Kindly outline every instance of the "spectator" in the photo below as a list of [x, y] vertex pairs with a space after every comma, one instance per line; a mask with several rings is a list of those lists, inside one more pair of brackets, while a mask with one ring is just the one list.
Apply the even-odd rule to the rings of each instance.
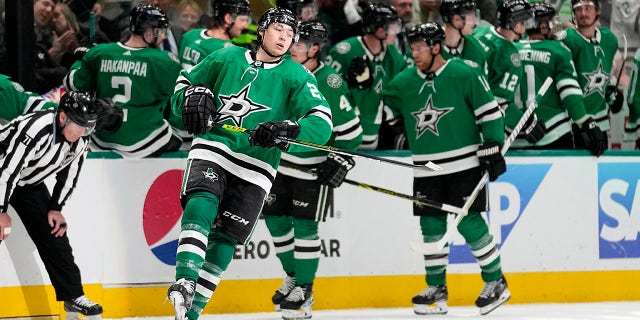
[[200, 6], [196, 1], [192, 0], [182, 0], [176, 7], [176, 19], [177, 25], [181, 28], [186, 32], [198, 27], [200, 17], [204, 13]]
[[67, 4], [60, 2], [55, 5], [53, 15], [53, 35], [53, 45], [49, 50], [49, 54], [53, 60], [68, 69], [75, 61], [73, 54], [74, 50], [78, 47], [82, 37], [79, 26], [77, 22], [75, 14], [72, 12]]

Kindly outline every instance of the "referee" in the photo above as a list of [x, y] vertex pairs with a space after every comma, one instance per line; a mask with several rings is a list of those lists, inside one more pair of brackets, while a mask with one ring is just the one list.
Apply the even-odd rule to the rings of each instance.
[[[40, 111], [20, 116], [0, 128], [0, 241], [6, 239], [11, 233], [12, 220], [7, 213], [9, 205], [14, 208], [34, 243], [43, 262], [55, 290], [57, 301], [64, 301], [65, 309], [70, 315], [80, 313], [89, 316], [101, 317], [102, 307], [84, 296], [80, 271], [74, 260], [71, 247], [66, 233], [68, 226], [61, 210], [75, 188], [82, 165], [86, 156], [88, 137], [95, 128], [98, 116], [95, 104], [90, 94], [78, 92], [67, 92], [61, 99], [58, 109]], [[55, 176], [55, 184], [51, 194], [43, 181], [50, 176]]]

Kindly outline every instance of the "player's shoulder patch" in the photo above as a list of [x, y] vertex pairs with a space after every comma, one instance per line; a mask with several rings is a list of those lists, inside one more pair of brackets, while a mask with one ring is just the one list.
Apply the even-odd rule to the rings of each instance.
[[336, 52], [340, 54], [346, 54], [350, 52], [351, 50], [351, 44], [343, 41], [343, 42], [338, 43], [335, 47]]
[[343, 80], [341, 79], [343, 78], [336, 74], [329, 74], [327, 78], [327, 85], [332, 88], [340, 88], [342, 85]]
[[519, 53], [513, 53], [512, 55], [511, 53], [510, 59], [511, 63], [516, 67], [520, 67], [521, 65], [521, 61], [519, 55]]
[[13, 81], [11, 81], [11, 84], [16, 91], [23, 92], [25, 91], [23, 87], [18, 83]]
[[463, 59], [461, 60], [467, 65], [474, 68], [478, 68], [479, 64], [471, 60]]
[[167, 52], [168, 55], [170, 59], [171, 59], [177, 63], [181, 63], [180, 62], [177, 56], [171, 52]]

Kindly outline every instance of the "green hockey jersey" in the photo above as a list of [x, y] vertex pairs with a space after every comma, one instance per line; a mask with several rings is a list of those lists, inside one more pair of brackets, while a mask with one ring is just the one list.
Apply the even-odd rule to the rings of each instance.
[[378, 141], [378, 133], [383, 119], [383, 105], [378, 95], [387, 83], [397, 74], [401, 71], [406, 68], [406, 63], [402, 55], [395, 46], [389, 45], [380, 53], [374, 56], [365, 45], [361, 36], [348, 38], [340, 42], [333, 47], [326, 59], [326, 63], [335, 69], [339, 74], [344, 75], [351, 61], [357, 57], [368, 57], [371, 62], [374, 82], [372, 87], [368, 89], [351, 89], [353, 101], [356, 106], [363, 130], [363, 138], [361, 149], [376, 149]]
[[474, 37], [470, 35], [465, 35], [457, 47], [448, 47], [447, 45], [443, 45], [442, 55], [445, 59], [458, 58], [469, 60], [477, 63], [479, 68], [487, 75], [488, 74], [486, 54], [489, 50], [484, 44]]
[[640, 49], [638, 49], [635, 54], [634, 59], [634, 63], [631, 69], [630, 78], [627, 95], [627, 100], [629, 111], [629, 118], [626, 124], [624, 141], [634, 141], [640, 137], [639, 133], [640, 127], [640, 82], [638, 78], [640, 67]]
[[[318, 83], [318, 87], [320, 91], [326, 99], [331, 108], [333, 127], [333, 131], [327, 145], [337, 148], [349, 150], [357, 150], [362, 141], [362, 130], [359, 119], [350, 101], [350, 92], [345, 82], [339, 74], [332, 68], [321, 62], [316, 69], [312, 71]], [[306, 174], [298, 170], [293, 170], [287, 167], [287, 162], [293, 163], [295, 168], [302, 168], [306, 167], [310, 170], [316, 165], [325, 160], [327, 155], [326, 151], [317, 150], [309, 152], [288, 152], [282, 154], [283, 165], [279, 167], [278, 172], [287, 175], [303, 179], [313, 180], [317, 179], [314, 175]]]
[[90, 49], [85, 56], [74, 64], [64, 80], [66, 90], [95, 91], [98, 98], [109, 98], [124, 110], [124, 120], [121, 128], [113, 133], [99, 131], [94, 134], [91, 146], [93, 150], [112, 150], [126, 157], [138, 158], [150, 155], [168, 143], [172, 134], [169, 124], [164, 118], [164, 111], [174, 88], [176, 79], [181, 69], [180, 63], [174, 55], [168, 52], [153, 48], [133, 48], [118, 42], [97, 45]]
[[496, 142], [502, 145], [504, 141], [504, 124], [501, 112], [481, 71], [475, 67], [475, 63], [460, 59], [450, 59], [436, 71], [435, 77], [431, 80], [426, 79], [426, 75], [415, 67], [407, 69], [396, 76], [382, 92], [382, 96], [386, 105], [397, 115], [403, 118], [410, 151], [414, 164], [424, 164], [431, 161], [441, 166], [443, 170], [433, 172], [414, 170], [414, 177], [434, 176], [457, 172], [479, 166], [476, 150], [484, 142]]
[[231, 41], [212, 37], [206, 35], [207, 29], [194, 29], [184, 34], [180, 42], [179, 56], [183, 69], [188, 70], [204, 59], [209, 54], [217, 50], [233, 45]]
[[[331, 110], [326, 100], [318, 88], [317, 81], [302, 65], [289, 59], [283, 59], [276, 63], [265, 63], [254, 59], [250, 50], [235, 46], [231, 46], [214, 52], [189, 71], [182, 71], [177, 81], [172, 99], [172, 112], [181, 116], [185, 89], [192, 84], [206, 85], [212, 90], [218, 113], [216, 123], [226, 124], [253, 129], [261, 122], [290, 120], [297, 121], [301, 127], [300, 135], [296, 139], [319, 144], [327, 143], [332, 131]], [[269, 192], [280, 161], [281, 150], [277, 148], [265, 148], [249, 145], [248, 134], [227, 130], [215, 125], [204, 134], [195, 136], [187, 159], [201, 159], [215, 162], [238, 177], [259, 186]], [[312, 151], [305, 147], [291, 146], [289, 152]]]
[[7, 75], [0, 74], [0, 105], [2, 106], [0, 109], [0, 124], [4, 124], [14, 119], [23, 114], [46, 109], [55, 108], [57, 104], [47, 101], [39, 95], [25, 90], [19, 83], [11, 81]]
[[[520, 59], [523, 64], [524, 72], [520, 84], [520, 90], [515, 103], [524, 108], [534, 101], [538, 90], [549, 76], [555, 81], [542, 98], [535, 110], [538, 120], [544, 123], [547, 131], [543, 138], [537, 142], [535, 146], [542, 146], [552, 143], [562, 136], [570, 132], [572, 122], [581, 119], [586, 116], [582, 95], [582, 91], [577, 81], [577, 75], [571, 57], [571, 51], [562, 42], [553, 40], [521, 40]], [[520, 136], [514, 142], [512, 147], [525, 147], [533, 145]]]
[[598, 27], [594, 39], [587, 39], [573, 28], [567, 29], [567, 36], [563, 41], [571, 51], [573, 60], [578, 76], [578, 81], [582, 89], [584, 97], [584, 103], [587, 113], [593, 116], [599, 127], [604, 131], [608, 131], [610, 127], [608, 116], [608, 108], [605, 97], [606, 88], [610, 80], [610, 75], [614, 57], [618, 47], [618, 41], [615, 35], [609, 29], [602, 27]]

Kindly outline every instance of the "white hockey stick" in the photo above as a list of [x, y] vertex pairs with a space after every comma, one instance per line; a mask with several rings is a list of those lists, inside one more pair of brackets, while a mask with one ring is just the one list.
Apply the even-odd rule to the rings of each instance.
[[[410, 245], [413, 250], [426, 255], [434, 254], [442, 250], [449, 241], [449, 234], [453, 228], [457, 226], [460, 222], [467, 214], [469, 209], [479, 194], [486, 184], [489, 177], [488, 172], [485, 172], [473, 191], [467, 198], [462, 208], [464, 214], [457, 214], [453, 222], [449, 225], [443, 238], [436, 242], [430, 243], [419, 243], [411, 242]], [[529, 117], [532, 115], [540, 100], [546, 93], [553, 81], [552, 77], [548, 77], [538, 91], [534, 101], [531, 102], [513, 130], [505, 141], [501, 150], [502, 155], [504, 156], [515, 139], [524, 126]]]
[[628, 46], [627, 39], [625, 34], [623, 34], [623, 40], [624, 44], [623, 55], [622, 63], [619, 70], [616, 80], [616, 87], [615, 85], [616, 90], [619, 89], [620, 81], [628, 56], [628, 50], [627, 52]]

